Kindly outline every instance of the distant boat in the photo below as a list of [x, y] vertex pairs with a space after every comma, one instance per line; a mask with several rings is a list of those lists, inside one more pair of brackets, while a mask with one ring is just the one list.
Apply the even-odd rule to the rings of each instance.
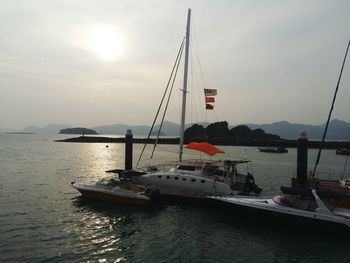
[[258, 147], [259, 151], [262, 152], [277, 153], [286, 153], [289, 151], [284, 147]]
[[336, 154], [339, 155], [350, 155], [350, 149], [343, 149], [345, 148], [342, 149], [340, 148], [336, 150]]

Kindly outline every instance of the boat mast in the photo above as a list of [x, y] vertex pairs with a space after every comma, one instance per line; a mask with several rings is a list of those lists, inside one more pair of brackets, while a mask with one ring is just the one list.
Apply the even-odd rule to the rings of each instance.
[[350, 45], [350, 41], [349, 39], [346, 50], [342, 65], [338, 79], [334, 95], [333, 99], [329, 113], [325, 128], [320, 146], [315, 164], [312, 175], [312, 177], [315, 177], [316, 170], [321, 156], [321, 151], [322, 151], [325, 140], [326, 134], [327, 134], [328, 126], [330, 122], [331, 116], [334, 106], [338, 90], [344, 67], [349, 49]]
[[187, 83], [188, 67], [189, 49], [190, 31], [190, 27], [191, 9], [188, 9], [187, 23], [186, 30], [186, 41], [185, 52], [184, 71], [184, 75], [183, 86], [182, 93], [183, 91], [182, 106], [181, 124], [180, 129], [180, 136], [179, 161], [182, 161], [184, 138], [185, 114], [186, 108]]

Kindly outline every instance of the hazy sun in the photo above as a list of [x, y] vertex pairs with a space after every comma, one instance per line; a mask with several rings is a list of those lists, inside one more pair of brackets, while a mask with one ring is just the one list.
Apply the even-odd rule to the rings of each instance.
[[95, 52], [103, 59], [107, 61], [111, 61], [115, 59], [121, 55], [122, 49], [122, 44], [121, 37], [113, 29], [113, 28], [107, 25], [103, 25], [97, 26], [92, 27], [87, 31], [86, 42], [87, 48]]

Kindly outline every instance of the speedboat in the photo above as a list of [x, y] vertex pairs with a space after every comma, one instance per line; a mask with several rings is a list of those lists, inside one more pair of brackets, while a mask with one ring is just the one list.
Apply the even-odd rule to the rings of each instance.
[[235, 215], [256, 215], [259, 220], [267, 219], [267, 221], [277, 223], [283, 223], [285, 226], [292, 225], [300, 227], [321, 226], [331, 225], [350, 230], [350, 209], [332, 207], [320, 198], [315, 189], [312, 189], [312, 196], [305, 196], [282, 194], [269, 198], [244, 197], [226, 196], [208, 196], [208, 198], [217, 204], [237, 210], [241, 210], [242, 213], [235, 213]]
[[92, 199], [93, 200], [109, 202], [118, 204], [135, 205], [149, 205], [155, 202], [159, 197], [159, 192], [156, 188], [152, 187], [146, 187], [134, 184], [129, 181], [118, 180], [114, 178], [105, 178], [95, 183], [79, 182], [71, 182], [72, 187], [76, 189], [81, 193], [84, 198]]

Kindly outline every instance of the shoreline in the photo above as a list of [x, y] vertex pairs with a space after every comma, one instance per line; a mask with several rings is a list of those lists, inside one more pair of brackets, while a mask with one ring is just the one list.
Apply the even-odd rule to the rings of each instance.
[[[245, 146], [266, 147], [273, 146], [278, 147], [278, 146], [290, 148], [297, 148], [297, 140], [289, 140], [285, 139], [277, 140], [252, 139], [234, 138], [217, 138], [213, 139], [209, 138], [205, 140], [201, 139], [185, 139], [185, 144], [195, 141], [200, 142], [206, 141], [214, 145], [223, 146]], [[125, 143], [125, 137], [118, 138], [106, 137], [81, 136], [79, 137], [69, 138], [61, 140], [55, 140], [55, 142], [64, 142], [87, 143]], [[350, 148], [350, 141], [325, 141], [323, 148], [327, 149]], [[178, 136], [173, 138], [159, 138], [157, 144], [165, 144], [174, 145], [179, 144], [179, 140]], [[144, 138], [133, 138], [133, 143], [140, 144], [154, 144], [157, 139], [151, 138], [150, 139]], [[319, 148], [322, 141], [308, 140], [308, 148]]]

